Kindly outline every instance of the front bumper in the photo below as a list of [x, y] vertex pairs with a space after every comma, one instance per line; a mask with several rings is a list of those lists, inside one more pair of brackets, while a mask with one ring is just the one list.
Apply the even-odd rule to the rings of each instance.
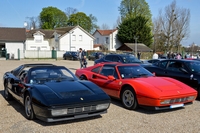
[[[34, 112], [37, 118], [43, 121], [48, 122], [54, 122], [68, 120], [84, 118], [89, 117], [96, 116], [107, 113], [107, 109], [109, 108], [110, 104], [110, 102], [106, 101], [105, 102], [95, 103], [85, 104], [81, 105], [79, 104], [75, 105], [61, 106], [47, 107], [39, 106], [36, 104], [32, 104]], [[53, 110], [66, 110], [67, 113], [62, 115], [53, 116], [52, 111]], [[108, 108], [101, 109], [99, 110], [97, 109], [97, 105], [101, 104], [105, 104], [103, 103], [108, 103]]]

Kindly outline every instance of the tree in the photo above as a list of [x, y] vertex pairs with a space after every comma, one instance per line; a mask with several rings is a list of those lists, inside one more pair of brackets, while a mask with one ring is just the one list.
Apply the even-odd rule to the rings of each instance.
[[102, 30], [106, 30], [110, 29], [108, 25], [104, 23], [103, 23], [101, 27]]
[[90, 33], [94, 33], [95, 30], [99, 28], [100, 27], [96, 24], [97, 22], [97, 18], [91, 14], [90, 13], [89, 17], [91, 20], [92, 24], [92, 28]]
[[40, 14], [41, 28], [44, 29], [52, 29], [60, 27], [64, 27], [67, 26], [67, 18], [66, 14], [62, 11], [55, 7], [50, 7], [52, 6], [45, 8], [43, 8], [41, 13]]
[[144, 0], [122, 0], [120, 4], [120, 5], [119, 9], [122, 21], [125, 19], [133, 17], [142, 16], [146, 18], [147, 18], [149, 26], [150, 25], [152, 25], [151, 17], [152, 17], [149, 7], [148, 3]]
[[142, 43], [148, 46], [150, 46], [152, 43], [152, 38], [151, 29], [148, 25], [148, 19], [142, 16], [138, 16], [136, 17], [132, 17], [124, 20], [119, 26], [118, 34], [117, 35], [119, 40], [123, 43], [135, 43], [135, 41], [134, 37], [138, 37], [137, 41], [138, 43]]
[[27, 17], [27, 19], [29, 19], [28, 25], [27, 28], [30, 29], [37, 29], [39, 26], [39, 18], [37, 17]]
[[[171, 3], [171, 4], [165, 7], [164, 14], [161, 9], [157, 18], [157, 19], [154, 20], [154, 31], [157, 31], [161, 34], [157, 34], [157, 38], [154, 39], [159, 39], [162, 38], [162, 41], [161, 39], [164, 48], [168, 51], [172, 52], [174, 49], [176, 52], [180, 52], [181, 45], [181, 41], [189, 36], [189, 25], [190, 15], [190, 11], [189, 9], [181, 8], [177, 7], [176, 2], [175, 0]], [[159, 41], [155, 40], [156, 44], [157, 46], [158, 44], [156, 43], [161, 41]]]
[[73, 26], [79, 25], [80, 26], [84, 29], [89, 32], [91, 32], [92, 28], [92, 21], [89, 16], [88, 17], [85, 13], [81, 12], [77, 12], [76, 14], [72, 14], [69, 19], [68, 21], [68, 25]]
[[69, 8], [65, 9], [65, 14], [66, 14], [68, 18], [73, 14], [75, 14], [79, 11], [76, 9], [71, 7], [67, 7]]

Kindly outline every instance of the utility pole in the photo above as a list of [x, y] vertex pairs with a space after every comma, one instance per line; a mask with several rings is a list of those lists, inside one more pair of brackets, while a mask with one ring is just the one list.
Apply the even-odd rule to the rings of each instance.
[[137, 57], [137, 39], [140, 37], [134, 36], [135, 42], [135, 57]]

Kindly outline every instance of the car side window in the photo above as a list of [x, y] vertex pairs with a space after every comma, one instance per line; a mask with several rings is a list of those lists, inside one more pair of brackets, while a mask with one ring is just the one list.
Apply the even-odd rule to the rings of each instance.
[[162, 68], [166, 68], [167, 62], [168, 61], [161, 61], [163, 62], [159, 62], [158, 65], [158, 66]]
[[116, 62], [120, 62], [120, 58], [116, 56], [114, 56], [112, 60], [112, 61]]
[[118, 75], [115, 69], [115, 67], [111, 66], [104, 66], [101, 71], [100, 74], [106, 76], [112, 75], [113, 76], [117, 79], [118, 79]]
[[173, 71], [177, 72], [181, 72], [180, 68], [186, 69], [185, 68], [185, 67], [183, 63], [174, 61], [171, 61], [168, 66], [167, 69]]
[[91, 70], [91, 71], [95, 73], [99, 73], [99, 71], [101, 67], [100, 66], [98, 67]]
[[105, 58], [105, 60], [112, 61], [113, 56], [111, 55], [107, 55]]

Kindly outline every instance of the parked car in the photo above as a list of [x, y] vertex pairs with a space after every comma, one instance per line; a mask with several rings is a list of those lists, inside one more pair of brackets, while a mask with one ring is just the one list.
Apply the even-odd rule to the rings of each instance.
[[177, 108], [185, 105], [194, 101], [197, 95], [197, 91], [181, 82], [172, 78], [166, 77], [155, 77], [154, 75], [139, 64], [133, 64], [111, 63], [99, 63], [95, 65], [84, 69], [77, 69], [75, 75], [82, 80], [88, 80], [93, 82], [103, 89], [106, 93], [112, 97], [117, 98], [121, 100], [125, 108], [130, 109], [136, 109], [140, 106], [157, 110]]
[[78, 52], [74, 51], [68, 51], [63, 54], [63, 59], [66, 60], [66, 59], [71, 60], [78, 60]]
[[114, 62], [129, 63], [143, 63], [141, 61], [136, 58], [132, 55], [128, 54], [110, 54], [106, 55], [103, 57], [94, 61], [94, 65], [95, 64], [103, 62]]
[[75, 119], [89, 117], [99, 115], [106, 113], [109, 107], [110, 103], [110, 97], [100, 88], [92, 82], [88, 81], [84, 81], [78, 80], [76, 76], [68, 69], [63, 66], [57, 66], [50, 64], [24, 64], [11, 71], [7, 72], [3, 75], [4, 95], [5, 99], [9, 101], [10, 100], [15, 99], [21, 103], [24, 107], [25, 111], [25, 116], [31, 120], [35, 118], [48, 122], [53, 122], [58, 121]]
[[102, 52], [93, 52], [95, 53], [90, 53], [92, 54], [88, 55], [88, 60], [94, 60], [102, 58], [104, 55]]
[[156, 76], [161, 76], [170, 77], [178, 80], [192, 87], [198, 91], [198, 97], [200, 97], [200, 62], [198, 61], [193, 60], [175, 59], [165, 59], [167, 60], [163, 60], [156, 63], [151, 66], [144, 66], [146, 69], [153, 73], [155, 73]]
[[163, 59], [152, 59], [148, 60], [144, 60], [141, 62], [145, 65], [151, 65], [161, 60], [165, 60]]

